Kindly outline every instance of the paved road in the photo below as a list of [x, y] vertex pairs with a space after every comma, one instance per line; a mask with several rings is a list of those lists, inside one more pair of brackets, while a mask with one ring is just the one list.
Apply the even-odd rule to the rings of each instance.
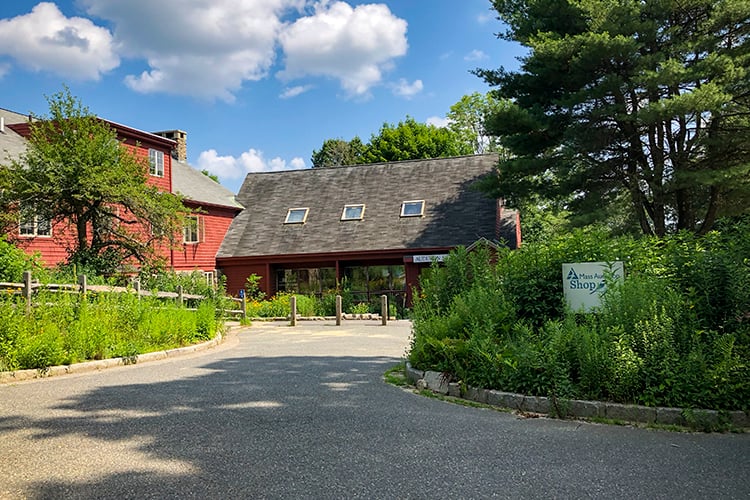
[[258, 325], [238, 332], [216, 349], [183, 357], [102, 371], [0, 386], [0, 498], [427, 498], [750, 498], [750, 435], [688, 434], [544, 419], [520, 419], [510, 414], [455, 405], [420, 396], [383, 383], [382, 373], [402, 356], [408, 343], [409, 325], [403, 322], [383, 327], [374, 322], [346, 322], [342, 328], [325, 322], [305, 323], [294, 329], [280, 324]]

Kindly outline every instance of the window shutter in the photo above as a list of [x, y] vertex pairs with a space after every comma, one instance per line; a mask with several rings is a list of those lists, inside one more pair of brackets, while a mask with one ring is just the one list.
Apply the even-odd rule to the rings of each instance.
[[202, 243], [205, 242], [205, 226], [204, 222], [205, 218], [204, 216], [198, 216], [198, 241]]

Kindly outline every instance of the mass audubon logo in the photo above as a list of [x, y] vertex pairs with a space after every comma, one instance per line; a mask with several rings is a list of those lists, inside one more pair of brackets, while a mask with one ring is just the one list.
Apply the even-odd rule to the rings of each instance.
[[562, 265], [562, 274], [565, 299], [571, 309], [575, 311], [583, 310], [587, 312], [601, 305], [601, 297], [606, 290], [609, 281], [622, 281], [624, 274], [623, 262], [609, 262], [570, 263]]
[[582, 272], [578, 273], [575, 269], [571, 267], [566, 277], [570, 289], [577, 290], [587, 290], [590, 295], [598, 291], [602, 291], [605, 287], [604, 274], [599, 272], [594, 272], [593, 274], [589, 274]]

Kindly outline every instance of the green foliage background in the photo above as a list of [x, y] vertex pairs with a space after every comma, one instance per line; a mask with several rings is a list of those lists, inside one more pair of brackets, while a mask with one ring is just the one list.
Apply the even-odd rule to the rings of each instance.
[[[606, 231], [591, 228], [572, 232], [541, 244], [529, 244], [516, 251], [501, 250], [492, 260], [488, 251], [452, 253], [443, 267], [434, 267], [422, 281], [422, 291], [414, 306], [414, 335], [408, 359], [418, 368], [447, 372], [469, 385], [545, 396], [607, 400], [650, 405], [749, 410], [750, 402], [750, 217], [723, 221], [719, 229], [701, 238], [685, 232], [669, 237], [636, 239], [626, 236], [611, 238]], [[598, 313], [584, 315], [565, 310], [560, 265], [565, 262], [610, 261], [623, 260], [628, 276], [622, 286], [610, 286]]]
[[564, 204], [576, 225], [615, 219], [627, 229], [658, 235], [685, 230], [702, 233], [710, 231], [718, 217], [748, 214], [750, 191], [750, 72], [750, 4], [744, 0], [691, 0], [685, 3], [663, 0], [492, 0], [492, 6], [503, 23], [499, 37], [522, 45], [527, 50], [517, 69], [476, 70], [476, 74], [493, 87], [492, 92], [500, 104], [483, 123], [489, 135], [497, 136], [507, 155], [501, 160], [497, 195], [515, 207], [523, 208], [540, 197]]
[[65, 365], [88, 360], [118, 357], [133, 358], [139, 354], [178, 347], [213, 338], [223, 326], [220, 310], [212, 300], [201, 301], [195, 312], [171, 302], [149, 297], [138, 298], [133, 294], [91, 293], [84, 297], [78, 295], [42, 292], [34, 297], [35, 305], [27, 314], [25, 301], [21, 297], [8, 294], [0, 298], [0, 370], [10, 370], [34, 368], [44, 370], [51, 366]]

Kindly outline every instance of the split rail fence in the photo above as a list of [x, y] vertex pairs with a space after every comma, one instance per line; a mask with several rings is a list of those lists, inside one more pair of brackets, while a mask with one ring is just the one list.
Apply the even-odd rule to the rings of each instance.
[[[144, 296], [175, 300], [181, 305], [185, 305], [186, 301], [200, 301], [209, 298], [202, 295], [183, 293], [183, 287], [178, 285], [175, 292], [142, 290], [139, 281], [134, 281], [132, 286], [127, 287], [104, 285], [88, 285], [86, 275], [80, 275], [77, 284], [43, 284], [33, 280], [31, 271], [25, 271], [23, 275], [23, 283], [0, 282], [0, 291], [13, 294], [20, 294], [25, 298], [27, 312], [31, 310], [33, 304], [32, 300], [35, 293], [43, 290], [55, 293], [76, 293], [86, 296], [89, 292], [98, 293], [129, 293], [136, 294], [139, 298]], [[225, 297], [238, 305], [239, 309], [226, 309], [222, 312], [228, 315], [247, 318], [247, 302], [245, 297], [239, 298]], [[382, 325], [386, 326], [388, 318], [388, 299], [387, 295], [381, 295], [381, 317]], [[290, 296], [290, 321], [292, 326], [296, 326], [297, 320], [296, 296]], [[336, 295], [336, 325], [340, 325], [343, 317], [341, 296]]]

